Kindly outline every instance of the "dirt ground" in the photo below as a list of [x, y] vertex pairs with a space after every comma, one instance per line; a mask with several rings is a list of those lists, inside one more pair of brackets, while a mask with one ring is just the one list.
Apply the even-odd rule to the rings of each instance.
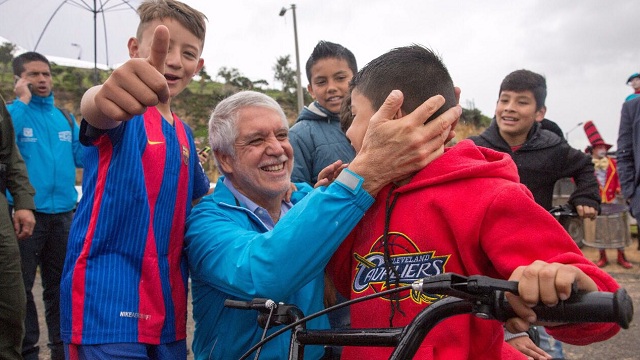
[[[607, 250], [609, 264], [603, 269], [612, 275], [628, 293], [632, 297], [636, 314], [628, 329], [620, 331], [617, 335], [606, 341], [586, 346], [576, 346], [564, 344], [565, 358], [569, 360], [604, 359], [627, 360], [640, 359], [640, 322], [637, 313], [640, 308], [640, 252], [638, 248], [638, 239], [634, 238], [632, 244], [625, 249], [626, 257], [634, 266], [631, 270], [624, 269], [615, 262], [616, 256], [616, 250]], [[41, 329], [40, 346], [40, 359], [49, 359], [49, 351], [46, 345], [47, 332], [44, 320], [44, 312], [42, 302], [40, 279], [38, 275], [34, 289], [34, 295], [39, 312]], [[585, 246], [582, 250], [587, 258], [594, 261], [598, 260], [598, 249]], [[191, 345], [194, 328], [193, 320], [190, 315], [188, 325], [188, 344]], [[188, 359], [193, 359], [191, 352]], [[189, 305], [190, 314], [191, 310]]]

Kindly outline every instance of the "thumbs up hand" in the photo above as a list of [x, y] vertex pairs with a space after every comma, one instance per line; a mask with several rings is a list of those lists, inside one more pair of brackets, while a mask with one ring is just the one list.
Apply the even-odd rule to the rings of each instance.
[[170, 40], [169, 31], [166, 26], [159, 25], [154, 32], [148, 58], [132, 58], [116, 69], [112, 73], [103, 85], [94, 87], [88, 90], [83, 97], [81, 107], [83, 117], [92, 125], [98, 128], [107, 129], [118, 126], [120, 122], [129, 120], [136, 115], [143, 114], [148, 106], [156, 106], [159, 102], [166, 103], [170, 96], [168, 84], [164, 76], [165, 64]]

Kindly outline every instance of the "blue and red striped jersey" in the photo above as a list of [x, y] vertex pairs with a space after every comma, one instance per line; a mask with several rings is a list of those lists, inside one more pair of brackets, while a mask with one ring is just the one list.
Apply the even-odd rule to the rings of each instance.
[[95, 129], [83, 121], [80, 140], [87, 146], [85, 150], [83, 182], [83, 196], [78, 206], [71, 228], [67, 253], [61, 284], [61, 327], [63, 339], [66, 343], [91, 344], [133, 342], [152, 344], [168, 343], [186, 338], [187, 302], [187, 282], [188, 274], [184, 249], [184, 234], [185, 220], [191, 209], [191, 201], [204, 195], [209, 190], [209, 182], [198, 160], [191, 130], [174, 114], [174, 126], [164, 120], [155, 107], [150, 107], [144, 115], [139, 115], [115, 128], [107, 131]]

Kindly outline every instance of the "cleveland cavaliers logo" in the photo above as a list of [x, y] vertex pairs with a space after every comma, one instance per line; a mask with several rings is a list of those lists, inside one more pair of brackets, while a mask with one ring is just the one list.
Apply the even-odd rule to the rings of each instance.
[[[400, 286], [408, 285], [419, 279], [444, 273], [444, 268], [450, 256], [446, 255], [436, 256], [435, 251], [421, 252], [413, 242], [402, 233], [390, 232], [388, 238], [388, 243], [392, 266], [396, 269], [396, 273], [391, 272], [388, 276], [385, 266], [383, 236], [379, 237], [366, 255], [353, 254], [357, 261], [356, 272], [353, 284], [353, 292], [360, 293], [370, 288], [373, 292], [379, 292], [387, 289], [386, 284], [387, 276], [390, 280], [390, 286], [395, 287], [396, 278], [398, 278]], [[414, 291], [400, 292], [400, 301], [410, 298], [418, 304], [425, 303], [431, 304], [444, 296], [426, 294]]]

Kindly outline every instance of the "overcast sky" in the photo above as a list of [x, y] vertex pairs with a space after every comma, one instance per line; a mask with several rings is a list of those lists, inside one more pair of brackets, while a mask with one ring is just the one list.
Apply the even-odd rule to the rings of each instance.
[[[543, 74], [548, 80], [547, 117], [557, 122], [568, 135], [570, 143], [581, 149], [589, 143], [579, 123], [592, 119], [607, 142], [615, 145], [622, 101], [633, 90], [625, 83], [630, 74], [640, 71], [640, 1], [601, 1], [526, 0], [517, 1], [495, 0], [402, 0], [297, 0], [296, 7], [298, 37], [303, 86], [307, 85], [304, 63], [319, 39], [338, 42], [352, 50], [356, 56], [359, 67], [392, 48], [416, 43], [431, 47], [441, 55], [455, 82], [462, 90], [461, 104], [467, 108], [472, 103], [486, 115], [492, 116], [501, 80], [513, 70], [524, 68]], [[282, 6], [290, 8], [290, 2], [272, 0], [238, 1], [185, 0], [188, 4], [204, 12], [209, 19], [206, 43], [203, 54], [207, 71], [214, 76], [222, 66], [237, 69], [252, 80], [264, 79], [274, 86], [273, 67], [277, 58], [289, 54], [295, 67], [293, 14], [290, 9], [282, 18], [278, 14]], [[81, 53], [82, 60], [93, 61], [93, 15], [69, 1], [58, 10], [36, 50], [45, 54], [75, 58]], [[50, 15], [63, 0], [0, 0], [0, 35], [25, 48], [32, 50]], [[127, 60], [126, 41], [135, 31], [137, 18], [131, 9], [105, 13], [108, 33], [109, 65], [117, 64]], [[101, 15], [99, 15], [99, 62], [105, 63]], [[106, 6], [114, 6], [123, 1], [109, 0]], [[141, 1], [129, 0], [134, 8]]]

